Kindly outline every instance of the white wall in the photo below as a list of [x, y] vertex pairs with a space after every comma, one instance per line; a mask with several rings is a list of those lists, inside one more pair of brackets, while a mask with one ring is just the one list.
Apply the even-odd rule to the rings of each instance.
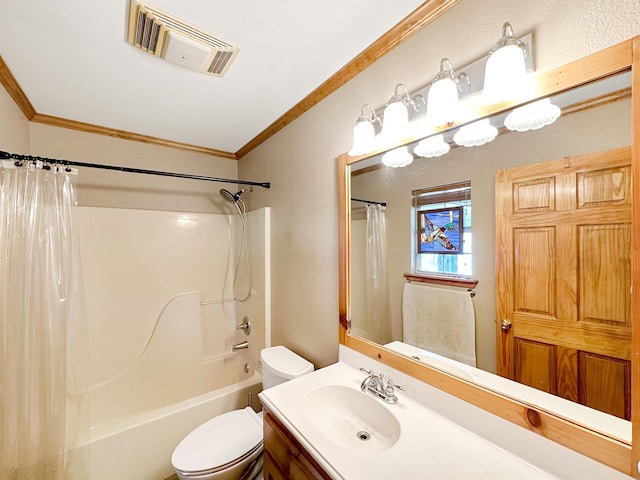
[[[30, 154], [85, 162], [219, 177], [237, 179], [237, 161], [214, 157], [205, 154], [61, 128], [33, 123], [29, 124]], [[94, 206], [217, 213], [236, 213], [218, 194], [219, 188], [227, 188], [235, 192], [235, 185], [94, 169], [82, 168], [79, 176], [74, 182], [78, 188], [78, 205]]]
[[462, 0], [457, 6], [387, 55], [239, 161], [239, 177], [266, 179], [272, 181], [272, 190], [254, 193], [254, 205], [271, 205], [273, 228], [272, 272], [273, 286], [272, 308], [274, 320], [273, 341], [290, 346], [318, 365], [325, 365], [337, 360], [337, 331], [338, 319], [337, 194], [336, 157], [350, 148], [352, 128], [362, 105], [369, 102], [378, 109], [389, 99], [396, 83], [404, 82], [411, 91], [425, 86], [437, 72], [441, 58], [446, 55], [456, 65], [464, 65], [483, 56], [499, 38], [503, 22], [510, 20], [517, 36], [532, 31], [536, 39], [537, 69], [544, 70], [564, 64], [640, 33], [639, 0], [567, 0], [560, 2], [553, 0], [530, 1], [518, 0]]

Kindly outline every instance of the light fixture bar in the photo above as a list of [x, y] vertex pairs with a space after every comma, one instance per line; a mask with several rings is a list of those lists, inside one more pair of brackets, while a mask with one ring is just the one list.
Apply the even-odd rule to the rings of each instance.
[[[456, 72], [464, 72], [468, 77], [469, 82], [463, 93], [460, 94], [460, 100], [467, 97], [482, 91], [484, 86], [485, 67], [490, 55], [484, 55], [483, 57], [469, 64], [461, 66], [456, 66]], [[530, 33], [517, 39], [523, 43], [525, 51], [525, 63], [526, 71], [530, 72], [534, 71], [534, 61], [533, 34]], [[416, 96], [421, 96], [426, 99], [428, 96], [428, 92], [431, 87], [432, 82], [429, 82], [426, 86], [418, 90], [409, 93], [412, 98]], [[409, 121], [412, 121], [425, 115], [426, 109], [422, 108], [418, 112], [413, 109], [409, 109]], [[382, 115], [384, 111], [384, 107], [376, 111], [376, 115]]]

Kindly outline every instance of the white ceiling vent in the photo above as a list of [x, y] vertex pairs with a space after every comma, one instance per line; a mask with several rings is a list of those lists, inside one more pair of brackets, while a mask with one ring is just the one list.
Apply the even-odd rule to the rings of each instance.
[[239, 49], [203, 31], [198, 28], [150, 6], [141, 4], [135, 0], [131, 0], [130, 5], [128, 41], [132, 44], [154, 55], [176, 64], [193, 70], [218, 76], [223, 76], [239, 52]]

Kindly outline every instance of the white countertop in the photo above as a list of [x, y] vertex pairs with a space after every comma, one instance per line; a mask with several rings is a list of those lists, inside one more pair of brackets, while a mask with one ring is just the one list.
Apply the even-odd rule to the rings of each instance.
[[401, 425], [401, 434], [397, 442], [385, 451], [374, 453], [360, 453], [347, 450], [330, 440], [312, 424], [303, 411], [302, 403], [306, 393], [322, 385], [345, 385], [360, 391], [360, 385], [366, 374], [341, 361], [309, 374], [263, 391], [259, 396], [262, 402], [291, 432], [318, 462], [333, 478], [347, 480], [406, 479], [434, 478], [451, 480], [460, 479], [491, 479], [546, 480], [558, 478], [531, 465], [515, 455], [466, 430], [459, 425], [418, 403], [402, 392], [396, 392], [399, 399], [396, 405], [389, 405], [379, 400], [380, 404], [394, 415]]
[[384, 345], [384, 347], [401, 354], [418, 360], [427, 365], [506, 396], [535, 405], [544, 410], [552, 412], [567, 419], [625, 443], [631, 444], [632, 432], [631, 422], [580, 404], [485, 371], [399, 341], [395, 341]]

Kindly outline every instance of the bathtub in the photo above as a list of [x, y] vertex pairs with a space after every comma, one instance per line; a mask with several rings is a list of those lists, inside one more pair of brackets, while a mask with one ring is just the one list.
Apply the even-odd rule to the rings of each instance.
[[90, 461], [90, 480], [162, 480], [174, 475], [170, 460], [173, 449], [190, 431], [207, 420], [222, 413], [246, 406], [250, 393], [254, 409], [259, 409], [258, 393], [261, 389], [261, 375], [257, 372], [253, 372], [250, 377], [237, 383], [219, 388], [215, 390], [153, 410], [130, 416], [123, 419], [92, 427], [89, 449]]

